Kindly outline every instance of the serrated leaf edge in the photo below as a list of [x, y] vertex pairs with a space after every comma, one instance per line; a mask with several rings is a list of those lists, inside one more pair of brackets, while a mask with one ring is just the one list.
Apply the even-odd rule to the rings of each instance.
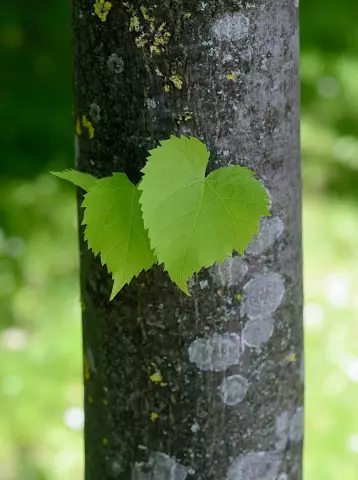
[[[110, 271], [107, 263], [103, 261], [102, 256], [102, 249], [95, 251], [89, 244], [87, 236], [87, 228], [88, 222], [85, 222], [84, 218], [81, 224], [85, 226], [84, 238], [87, 243], [88, 249], [93, 252], [95, 257], [100, 256], [101, 265], [106, 267], [108, 272], [111, 276], [114, 283], [113, 282], [112, 292], [110, 298], [110, 302], [124, 286], [129, 284], [134, 278], [139, 276], [141, 272], [150, 270], [149, 269], [158, 262], [154, 262], [147, 268], [143, 268], [138, 271], [132, 275], [130, 279], [123, 283], [122, 287], [114, 293], [115, 278], [114, 277], [117, 272], [115, 271]], [[87, 194], [85, 194], [84, 199], [81, 205], [82, 208], [86, 209], [88, 205], [85, 205]], [[133, 186], [139, 193], [139, 198], [141, 197], [141, 193], [137, 186], [130, 182]], [[153, 256], [157, 259], [157, 257], [149, 241]], [[134, 192], [132, 203], [132, 215], [133, 213], [133, 206], [135, 199], [135, 194]], [[123, 172], [113, 172], [112, 175], [113, 178], [115, 173], [122, 173], [128, 178]], [[127, 251], [129, 246], [129, 240], [128, 238]], [[110, 176], [104, 178], [110, 178]], [[149, 231], [148, 233], [148, 239], [149, 237]], [[143, 211], [140, 209], [141, 213]], [[130, 234], [128, 237], [130, 238]]]

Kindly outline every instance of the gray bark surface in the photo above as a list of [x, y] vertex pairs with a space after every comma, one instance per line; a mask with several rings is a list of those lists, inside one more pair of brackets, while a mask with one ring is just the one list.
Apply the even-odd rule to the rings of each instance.
[[164, 0], [160, 2], [113, 2], [104, 22], [96, 13], [94, 0], [73, 0], [76, 117], [81, 125], [76, 134], [76, 168], [100, 177], [123, 170], [134, 183], [138, 181], [149, 150], [171, 134], [191, 135], [203, 140], [211, 151], [209, 170], [238, 163], [254, 170], [272, 196], [272, 216], [262, 222], [260, 234], [242, 257], [236, 256], [195, 275], [190, 283], [191, 298], [180, 292], [160, 266], [143, 273], [109, 302], [112, 283], [108, 274], [84, 243], [82, 226], [80, 236], [84, 352], [86, 480], [288, 480], [302, 479], [303, 365], [300, 154], [299, 149], [299, 98], [297, 9], [295, 0], [222, 1]]

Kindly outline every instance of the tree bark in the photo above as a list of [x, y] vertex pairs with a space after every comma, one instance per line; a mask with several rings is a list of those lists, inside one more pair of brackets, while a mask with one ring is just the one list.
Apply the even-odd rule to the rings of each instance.
[[136, 184], [146, 160], [147, 151], [171, 134], [193, 136], [205, 141], [211, 153], [208, 170], [237, 163], [252, 169], [268, 190], [272, 198], [271, 217], [261, 222], [260, 234], [242, 256], [235, 256], [194, 276], [190, 283], [191, 298], [181, 293], [160, 266], [143, 273], [109, 302], [112, 282], [108, 274], [84, 243], [82, 226], [80, 236], [84, 352], [86, 480], [120, 479], [125, 480], [291, 480], [302, 479], [303, 369], [301, 227], [301, 192], [299, 139], [299, 92], [297, 3], [293, 0], [204, 0], [163, 0], [155, 5], [150, 1], [106, 2], [99, 0], [73, 0], [76, 116], [76, 168], [100, 177], [122, 170]]

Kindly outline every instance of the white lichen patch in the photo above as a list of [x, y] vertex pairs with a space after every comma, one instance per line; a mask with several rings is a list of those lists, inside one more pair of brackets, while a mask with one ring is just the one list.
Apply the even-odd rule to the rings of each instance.
[[267, 342], [272, 335], [273, 331], [274, 323], [274, 318], [266, 316], [265, 317], [252, 319], [247, 322], [243, 330], [242, 335], [243, 342], [250, 347], [260, 348], [261, 344]]
[[251, 452], [237, 457], [229, 468], [227, 476], [227, 480], [276, 480], [276, 479], [281, 462], [281, 454], [277, 452]]
[[268, 218], [264, 217], [260, 223], [259, 235], [250, 243], [245, 252], [247, 254], [257, 255], [262, 253], [272, 246], [282, 233], [284, 228], [283, 221], [278, 217]]
[[161, 452], [156, 452], [150, 456], [148, 463], [138, 462], [134, 465], [132, 472], [132, 480], [185, 480], [187, 477], [189, 469], [179, 463], [177, 463], [175, 459]]
[[239, 359], [242, 352], [242, 346], [240, 336], [234, 333], [226, 333], [222, 334], [214, 333], [210, 338], [198, 338], [192, 342], [188, 349], [190, 362], [195, 363], [200, 370], [207, 371], [222, 371], [227, 369], [228, 367], [239, 363]]
[[124, 69], [124, 60], [115, 53], [113, 53], [108, 57], [107, 64], [108, 67], [113, 73], [118, 74], [122, 73]]
[[249, 19], [240, 13], [235, 12], [233, 13], [226, 13], [216, 20], [213, 26], [213, 32], [216, 38], [220, 40], [231, 41], [238, 41], [244, 39], [248, 36], [249, 30]]
[[284, 295], [285, 289], [282, 276], [277, 273], [270, 272], [272, 273], [259, 274], [246, 284], [243, 289], [244, 297], [241, 308], [241, 314], [246, 315], [251, 319], [267, 315], [269, 316], [274, 313], [281, 303]]
[[191, 431], [194, 433], [196, 433], [200, 431], [200, 425], [196, 422], [194, 422], [191, 427]]
[[249, 387], [249, 383], [247, 379], [240, 375], [232, 375], [223, 380], [223, 381], [219, 387], [219, 394], [223, 402], [227, 405], [233, 406], [238, 404], [242, 402], [246, 396]]
[[[268, 198], [268, 209], [271, 213], [272, 203], [272, 197], [270, 192], [266, 186], [265, 185], [263, 179], [258, 179], [260, 183], [261, 183], [267, 194]], [[252, 58], [252, 49], [250, 54], [251, 56]], [[242, 56], [241, 57], [242, 59]]]
[[290, 421], [289, 432], [289, 438], [291, 442], [298, 442], [302, 439], [303, 435], [304, 416], [303, 415], [304, 411], [302, 406], [301, 406], [296, 409], [296, 410]]
[[276, 427], [275, 432], [277, 440], [275, 444], [276, 450], [281, 451], [283, 451], [286, 447], [288, 440], [288, 435], [290, 416], [288, 411], [283, 411], [276, 419]]
[[112, 476], [118, 476], [122, 471], [121, 458], [117, 454], [109, 458], [108, 463], [108, 473]]
[[211, 272], [213, 276], [215, 282], [220, 282], [224, 286], [234, 286], [240, 283], [243, 279], [248, 271], [248, 267], [246, 262], [239, 255], [234, 257], [230, 257], [224, 260], [223, 264], [216, 264], [211, 268]]
[[157, 105], [157, 104], [154, 98], [148, 98], [146, 102], [147, 103], [147, 107], [150, 109], [156, 109]]
[[284, 472], [280, 474], [277, 478], [277, 480], [288, 480], [288, 477], [286, 473]]
[[282, 451], [285, 449], [288, 442], [289, 441], [296, 443], [302, 440], [303, 432], [303, 426], [304, 422], [303, 415], [303, 407], [301, 406], [296, 409], [293, 415], [286, 411], [282, 412], [276, 419], [276, 426], [275, 433], [277, 439], [275, 445], [277, 451]]

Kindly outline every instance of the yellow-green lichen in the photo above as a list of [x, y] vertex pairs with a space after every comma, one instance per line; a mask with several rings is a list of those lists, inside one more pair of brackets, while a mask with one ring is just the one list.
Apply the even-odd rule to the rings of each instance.
[[297, 354], [293, 353], [289, 356], [289, 361], [292, 362], [296, 362], [296, 355]]
[[242, 296], [239, 292], [236, 297], [238, 301], [241, 301], [242, 297]]
[[154, 16], [151, 16], [147, 8], [143, 6], [140, 6], [141, 17], [128, 2], [122, 2], [124, 6], [128, 9], [131, 15], [129, 23], [129, 30], [136, 33], [135, 43], [138, 48], [148, 47], [151, 56], [156, 55], [160, 55], [165, 46], [167, 45], [171, 36], [171, 33], [165, 29], [166, 22], [162, 23], [158, 27]]
[[163, 378], [160, 372], [158, 371], [148, 377], [152, 383], [161, 383], [163, 380]]
[[109, 445], [108, 444], [108, 438], [102, 438], [102, 444], [105, 446]]
[[148, 39], [146, 38], [146, 34], [141, 34], [140, 36], [135, 38], [135, 42], [137, 47], [139, 48], [143, 48], [148, 42]]
[[164, 46], [168, 44], [171, 36], [171, 33], [167, 31], [163, 32], [161, 32], [160, 33], [159, 28], [154, 38], [154, 46], [158, 46], [160, 45]]
[[108, 400], [105, 398], [104, 399], [103, 397], [102, 402], [104, 406], [108, 406], [109, 404]]
[[227, 79], [233, 81], [236, 79], [236, 73], [234, 72], [232, 72], [227, 75]]
[[81, 122], [79, 118], [77, 118], [76, 121], [76, 133], [78, 136], [82, 135], [82, 131]]
[[107, 18], [109, 12], [112, 7], [112, 3], [108, 1], [104, 0], [95, 0], [94, 9], [95, 13], [102, 22], [106, 22]]
[[149, 380], [153, 383], [160, 385], [162, 387], [164, 387], [168, 385], [167, 383], [163, 381], [163, 377], [157, 366], [154, 362], [151, 362], [150, 365], [156, 371], [150, 375], [149, 376]]
[[161, 50], [157, 47], [153, 45], [150, 46], [150, 52], [152, 56], [153, 54], [153, 53], [157, 55], [161, 54]]
[[154, 17], [150, 17], [147, 12], [147, 9], [143, 6], [141, 6], [140, 9], [143, 16], [145, 20], [146, 20], [150, 22], [155, 22], [155, 18]]
[[159, 414], [156, 412], [151, 412], [150, 416], [150, 420], [153, 422], [154, 422], [159, 419]]
[[90, 122], [84, 114], [82, 117], [82, 123], [83, 127], [87, 129], [88, 131], [89, 138], [92, 139], [94, 138], [95, 131], [93, 125], [91, 121]]
[[132, 31], [140, 32], [141, 31], [141, 27], [140, 23], [139, 18], [136, 14], [133, 14], [130, 20], [129, 30]]
[[183, 114], [178, 114], [177, 117], [177, 121], [181, 122], [184, 121], [188, 121], [192, 119], [193, 117], [191, 113], [187, 112]]
[[169, 85], [165, 85], [164, 87], [164, 91], [167, 92], [171, 91], [170, 90], [170, 86]]
[[181, 77], [178, 74], [174, 73], [173, 75], [169, 77], [169, 78], [177, 89], [182, 89], [183, 81]]
[[192, 14], [190, 13], [185, 13], [183, 16], [184, 19], [189, 19], [190, 18]]

